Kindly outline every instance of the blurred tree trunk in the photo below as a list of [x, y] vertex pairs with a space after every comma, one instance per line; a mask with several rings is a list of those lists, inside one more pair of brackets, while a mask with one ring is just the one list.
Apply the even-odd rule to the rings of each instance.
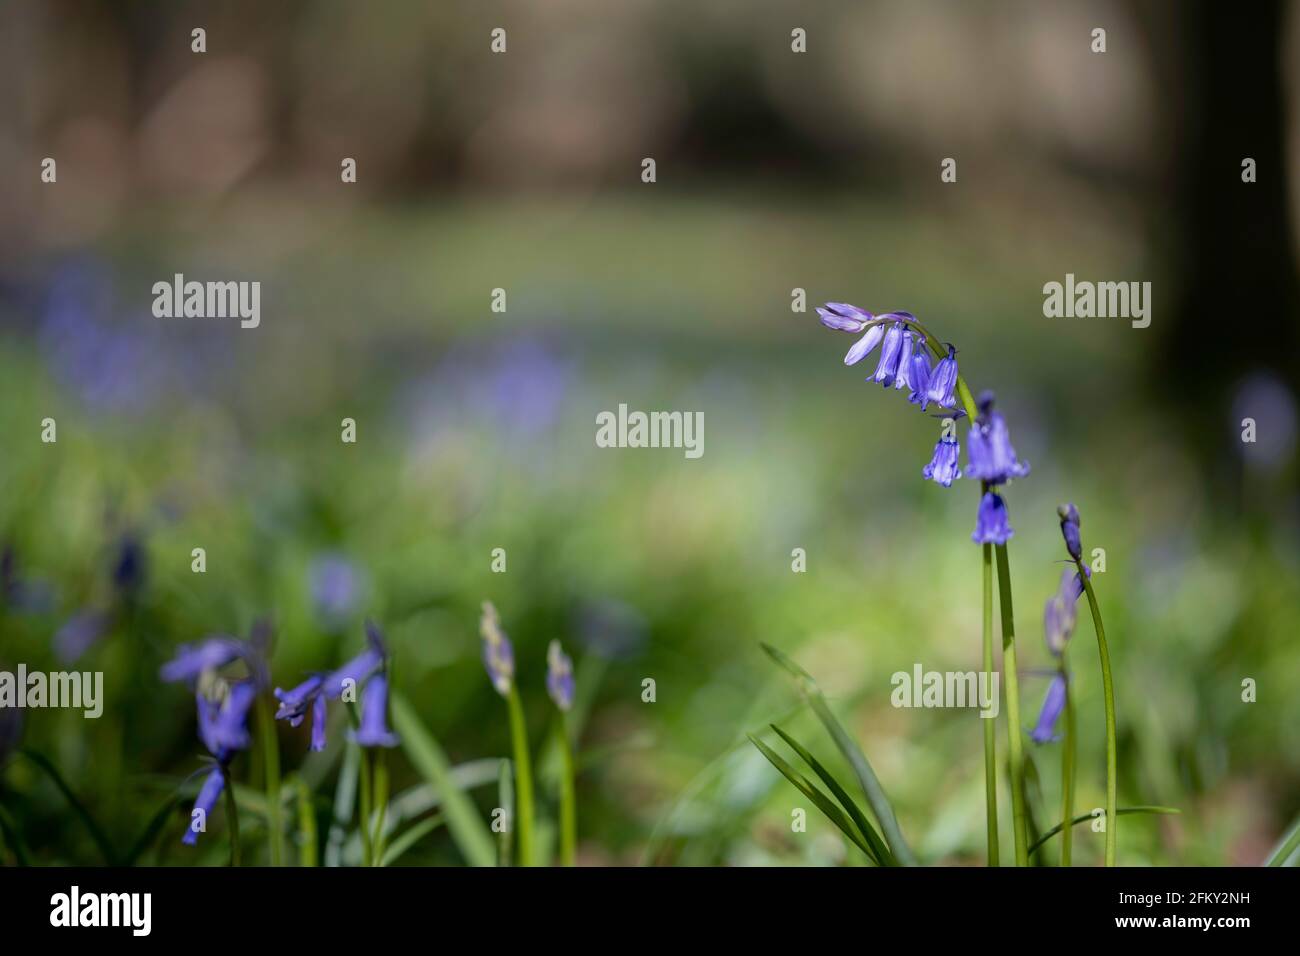
[[[1300, 317], [1288, 189], [1289, 171], [1285, 156], [1286, 116], [1283, 82], [1284, 5], [1278, 0], [1264, 0], [1244, 5], [1205, 0], [1191, 3], [1149, 3], [1140, 8], [1162, 85], [1161, 100], [1173, 110], [1172, 148], [1168, 169], [1174, 233], [1168, 237], [1176, 286], [1163, 296], [1156, 290], [1153, 329], [1159, 337], [1158, 372], [1172, 394], [1215, 424], [1223, 420], [1232, 385], [1247, 371], [1271, 366], [1295, 391], [1300, 384]], [[1242, 161], [1248, 157], [1257, 161], [1256, 183], [1242, 182]]]

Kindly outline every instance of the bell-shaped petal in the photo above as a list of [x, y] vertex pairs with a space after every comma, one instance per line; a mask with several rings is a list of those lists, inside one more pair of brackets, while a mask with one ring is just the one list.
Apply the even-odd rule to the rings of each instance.
[[979, 505], [976, 528], [972, 535], [972, 540], [978, 544], [1005, 544], [1014, 534], [1014, 530], [1010, 527], [1006, 505], [1000, 495], [990, 491], [984, 494]]
[[939, 361], [930, 376], [926, 395], [927, 399], [943, 408], [952, 408], [956, 406], [956, 399], [954, 393], [958, 376], [958, 367], [955, 350], [950, 345], [948, 355]]
[[312, 718], [310, 750], [318, 752], [324, 750], [326, 746], [327, 701], [323, 695], [317, 695], [312, 702], [311, 709]]
[[823, 324], [831, 329], [855, 333], [860, 332], [873, 317], [872, 313], [866, 311], [845, 303], [826, 303], [825, 307], [817, 307], [817, 312]]
[[192, 846], [196, 844], [201, 825], [206, 830], [206, 821], [211, 815], [224, 789], [225, 783], [224, 771], [220, 767], [216, 767], [207, 776], [197, 796], [194, 806], [194, 810], [201, 810], [202, 814], [196, 817], [191, 813], [191, 822], [182, 840], [183, 844]]
[[548, 670], [546, 682], [548, 692], [558, 708], [564, 712], [572, 708], [575, 687], [572, 661], [563, 651], [558, 640], [553, 640], [549, 645], [547, 658], [548, 662]]
[[1031, 737], [1036, 743], [1045, 744], [1055, 739], [1055, 725], [1066, 704], [1068, 691], [1065, 677], [1058, 673], [1049, 685], [1035, 729], [1031, 732]]
[[872, 325], [865, 333], [862, 338], [855, 342], [846, 355], [844, 361], [846, 365], [851, 366], [860, 361], [873, 351], [876, 346], [882, 339], [885, 333], [883, 325]]
[[942, 436], [935, 447], [931, 462], [923, 469], [923, 479], [932, 480], [945, 487], [949, 487], [955, 479], [961, 479], [962, 473], [958, 465], [960, 446], [955, 437]]
[[917, 340], [911, 359], [909, 373], [909, 381], [911, 389], [908, 399], [909, 403], [921, 405], [922, 412], [926, 410], [928, 402], [928, 390], [929, 382], [932, 372], [928, 346], [923, 338]]
[[387, 722], [387, 679], [382, 673], [373, 677], [366, 686], [362, 704], [362, 711], [359, 727], [355, 735], [356, 742], [363, 747], [393, 747], [398, 745], [400, 739], [389, 728]]
[[884, 336], [881, 348], [881, 354], [877, 368], [871, 380], [890, 388], [894, 383], [898, 372], [898, 366], [903, 344], [904, 330], [902, 324], [894, 324], [888, 328]]

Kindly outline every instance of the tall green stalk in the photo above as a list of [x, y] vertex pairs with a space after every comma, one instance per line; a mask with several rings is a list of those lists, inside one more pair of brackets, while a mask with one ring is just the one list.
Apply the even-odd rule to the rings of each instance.
[[372, 757], [369, 749], [362, 746], [358, 771], [359, 781], [359, 809], [360, 831], [362, 842], [362, 866], [370, 867], [373, 862], [373, 849], [371, 835], [372, 795], [372, 786], [371, 769]]
[[519, 862], [521, 866], [536, 866], [533, 837], [534, 815], [533, 784], [526, 727], [521, 703], [516, 686], [512, 682], [507, 698], [512, 741], [512, 748], [516, 779], [517, 826], [519, 839]]
[[[1070, 681], [1063, 650], [1061, 661], [1061, 676], [1065, 683], [1065, 734], [1062, 758], [1062, 821], [1069, 821], [1073, 819], [1075, 753], [1077, 740], [1075, 725], [1074, 691]], [[1071, 866], [1072, 852], [1072, 827], [1066, 825], [1062, 832], [1062, 842], [1060, 864], [1063, 868]]]
[[1015, 855], [1017, 866], [1028, 866], [1028, 845], [1026, 811], [1024, 797], [1024, 763], [1019, 710], [1018, 675], [1015, 642], [1014, 619], [1008, 558], [1006, 544], [997, 544], [996, 549], [1000, 603], [1000, 618], [1003, 641], [1003, 673], [1006, 689], [1008, 720], [1008, 733]]
[[234, 794], [234, 787], [228, 771], [223, 769], [225, 784], [224, 790], [228, 830], [230, 842], [230, 853], [229, 866], [234, 867], [239, 867], [241, 858], [239, 825], [237, 805]]
[[[992, 718], [982, 718], [984, 751], [988, 866], [1000, 866], [997, 799], [996, 720]], [[992, 545], [986, 543], [982, 547], [983, 581], [983, 667], [985, 686], [991, 688], [993, 667], [992, 604]]]
[[560, 813], [561, 832], [560, 839], [560, 861], [562, 866], [571, 867], [575, 865], [576, 857], [576, 803], [575, 770], [572, 744], [569, 737], [567, 719], [563, 710], [558, 713], [558, 731], [560, 738], [561, 770]]
[[1080, 579], [1087, 595], [1097, 640], [1102, 674], [1106, 727], [1106, 763], [1107, 767], [1105, 865], [1109, 867], [1116, 865], [1117, 849], [1117, 740], [1113, 681], [1108, 647], [1099, 606], [1088, 574], [1081, 559], [1076, 559]]
[[281, 803], [280, 796], [281, 782], [278, 741], [274, 719], [265, 696], [259, 693], [257, 700], [257, 721], [264, 762], [265, 787], [267, 798], [267, 814], [269, 861], [271, 866], [282, 866], [283, 837], [281, 821]]

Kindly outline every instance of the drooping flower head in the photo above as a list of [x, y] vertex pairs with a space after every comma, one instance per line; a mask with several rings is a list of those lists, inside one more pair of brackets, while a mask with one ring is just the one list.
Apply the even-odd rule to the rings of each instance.
[[977, 525], [971, 539], [978, 544], [1005, 544], [1015, 533], [1009, 524], [1007, 509], [1004, 501], [1001, 496], [992, 491], [987, 491], [981, 499], [977, 516]]
[[1047, 601], [1044, 610], [1044, 631], [1046, 643], [1052, 654], [1059, 657], [1063, 652], [1068, 641], [1072, 635], [1077, 622], [1077, 600], [1081, 590], [1078, 584], [1078, 573], [1072, 566], [1064, 568], [1058, 591]]
[[953, 408], [957, 405], [954, 393], [958, 377], [958, 366], [956, 358], [956, 351], [950, 344], [947, 356], [939, 361], [931, 373], [926, 394], [927, 399], [943, 408]]
[[1073, 503], [1060, 505], [1057, 509], [1062, 533], [1068, 552], [1073, 559], [1077, 561], [1081, 560], [1080, 516], [1077, 509]]
[[911, 358], [908, 378], [911, 390], [907, 400], [912, 404], [918, 404], [924, 412], [929, 402], [928, 395], [929, 383], [932, 372], [929, 356], [929, 348], [924, 337], [919, 336]]
[[[365, 623], [367, 646], [363, 651], [332, 672], [312, 675], [298, 685], [287, 691], [277, 687], [274, 693], [280, 704], [274, 718], [286, 720], [294, 727], [300, 726], [310, 712], [311, 720], [310, 750], [321, 751], [326, 747], [327, 702], [332, 699], [356, 700], [355, 694], [365, 687], [367, 696], [362, 699], [362, 724], [366, 718], [366, 708], [378, 705], [369, 703], [368, 685], [384, 676], [388, 656], [387, 645], [380, 630], [371, 620]], [[384, 698], [386, 704], [378, 710], [381, 719], [386, 712], [387, 679], [377, 696]], [[370, 725], [376, 734], [382, 734], [380, 722]]]
[[364, 694], [360, 724], [355, 734], [355, 739], [361, 747], [393, 747], [398, 745], [400, 739], [389, 728], [387, 722], [387, 678], [382, 674], [377, 674], [367, 683]]
[[949, 435], [942, 435], [934, 449], [932, 460], [923, 470], [923, 478], [934, 481], [945, 487], [950, 487], [953, 481], [962, 477], [962, 471], [958, 465], [960, 446], [956, 438]]
[[1066, 704], [1068, 689], [1065, 675], [1057, 673], [1053, 679], [1047, 690], [1036, 727], [1031, 733], [1031, 737], [1036, 743], [1045, 744], [1055, 739], [1055, 724]]
[[1023, 477], [1029, 473], [1029, 466], [1018, 459], [1009, 439], [1009, 434], [1005, 421], [1000, 413], [993, 411], [994, 395], [990, 392], [984, 392], [978, 400], [979, 415], [972, 424], [968, 437], [968, 460], [967, 477], [980, 480], [994, 486], [1003, 484], [1013, 478]]
[[890, 326], [884, 335], [880, 358], [875, 372], [870, 379], [888, 388], [894, 386], [899, 370], [899, 362], [903, 351], [904, 337], [908, 335], [900, 321]]
[[249, 711], [256, 698], [256, 689], [251, 681], [239, 681], [232, 684], [217, 682], [212, 689], [201, 689], [196, 693], [200, 739], [211, 754], [221, 763], [227, 763], [235, 752], [247, 748], [251, 740], [246, 724]]
[[871, 313], [846, 303], [828, 303], [823, 307], [819, 307], [817, 311], [823, 324], [832, 329], [854, 333], [862, 332], [866, 328], [865, 335], [851, 347], [844, 360], [846, 365], [854, 365], [871, 352], [879, 343], [884, 334], [883, 326], [878, 324], [867, 327], [874, 317]]
[[246, 650], [244, 643], [234, 637], [225, 635], [214, 635], [192, 645], [182, 645], [177, 651], [175, 657], [160, 668], [160, 678], [166, 682], [183, 682], [194, 685], [205, 672], [213, 672], [245, 656]]
[[224, 789], [225, 783], [225, 770], [220, 766], [216, 766], [208, 774], [197, 796], [194, 806], [194, 811], [203, 811], [199, 817], [191, 816], [191, 821], [182, 840], [183, 844], [191, 846], [196, 845], [199, 831], [206, 828], [206, 818], [211, 815]]
[[503, 696], [508, 695], [513, 685], [514, 671], [514, 660], [511, 642], [501, 627], [498, 613], [491, 601], [483, 601], [480, 625], [480, 634], [483, 641], [483, 658], [486, 670], [497, 692]]
[[547, 653], [548, 669], [546, 683], [548, 692], [558, 708], [563, 711], [567, 711], [572, 707], [575, 687], [572, 663], [571, 659], [564, 653], [558, 640], [551, 640]]

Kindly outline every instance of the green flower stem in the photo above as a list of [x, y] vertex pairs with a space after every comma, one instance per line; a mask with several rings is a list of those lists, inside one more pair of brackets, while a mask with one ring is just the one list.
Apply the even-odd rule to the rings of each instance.
[[360, 833], [362, 841], [362, 865], [368, 867], [373, 864], [373, 852], [370, 829], [372, 810], [371, 769], [371, 754], [368, 748], [362, 747], [358, 772], [359, 780], [359, 807]]
[[1081, 559], [1076, 562], [1089, 604], [1097, 639], [1102, 675], [1106, 725], [1106, 764], [1107, 768], [1105, 866], [1116, 866], [1117, 846], [1117, 748], [1116, 715], [1113, 683], [1109, 652], [1100, 610], [1089, 576]]
[[[983, 725], [988, 856], [988, 866], [1000, 866], [999, 851], [997, 792], [996, 719], [988, 718], [981, 721]], [[986, 686], [992, 686], [991, 676], [993, 668], [992, 603], [992, 544], [983, 544], [983, 669]]]
[[1017, 867], [1028, 865], [1026, 810], [1024, 800], [1024, 765], [1019, 708], [1018, 679], [1011, 586], [1006, 544], [997, 544], [996, 548], [1000, 602], [1000, 616], [1003, 641], [1003, 675], [1006, 686], [1014, 842]]
[[526, 727], [521, 703], [516, 686], [512, 684], [507, 695], [516, 781], [516, 811], [519, 842], [519, 863], [523, 866], [535, 866], [533, 835], [534, 815], [533, 785]]
[[[1063, 652], [1061, 663], [1061, 676], [1066, 681], [1065, 718], [1065, 735], [1062, 759], [1062, 820], [1068, 821], [1073, 819], [1074, 773], [1076, 742], [1074, 695], [1070, 682]], [[1062, 832], [1062, 841], [1060, 863], [1062, 867], [1071, 867], [1072, 849], [1072, 827], [1066, 827]]]
[[269, 852], [270, 866], [282, 866], [283, 838], [281, 820], [281, 806], [280, 795], [281, 783], [278, 741], [274, 719], [265, 696], [259, 694], [257, 701], [257, 723], [262, 745], [264, 764], [265, 787], [267, 796], [267, 817]]
[[234, 787], [228, 770], [222, 770], [225, 781], [224, 792], [230, 844], [230, 857], [229, 866], [234, 867], [239, 867], [241, 858], [239, 825], [237, 805], [234, 794]]
[[576, 796], [573, 748], [569, 736], [567, 718], [562, 710], [559, 714], [558, 730], [560, 738], [560, 751], [562, 764], [561, 773], [560, 813], [561, 819], [561, 840], [560, 861], [562, 866], [573, 867], [576, 860]]
[[372, 866], [381, 866], [385, 847], [384, 828], [389, 796], [389, 780], [385, 750], [380, 748], [375, 751], [373, 761], [375, 817], [372, 843]]
[[1300, 822], [1297, 822], [1289, 835], [1265, 864], [1270, 867], [1285, 866], [1290, 857], [1300, 846]]
[[315, 812], [312, 803], [312, 792], [306, 781], [299, 777], [297, 781], [298, 812], [299, 820], [299, 866], [312, 867], [317, 866], [317, 829]]

